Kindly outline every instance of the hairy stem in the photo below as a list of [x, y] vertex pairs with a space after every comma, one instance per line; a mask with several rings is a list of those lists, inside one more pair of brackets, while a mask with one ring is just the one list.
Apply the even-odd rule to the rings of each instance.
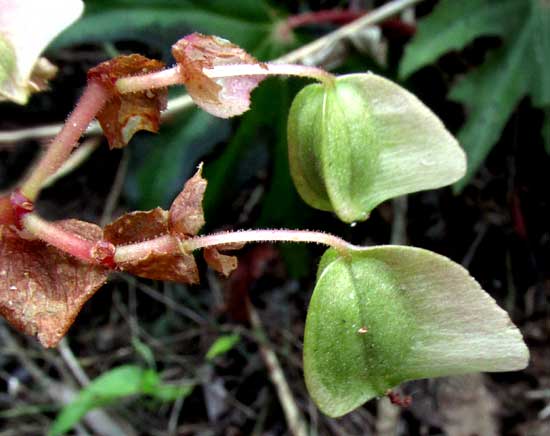
[[74, 110], [67, 120], [59, 134], [55, 137], [38, 163], [32, 170], [27, 179], [20, 188], [21, 193], [31, 201], [35, 201], [45, 181], [60, 168], [69, 156], [76, 145], [78, 140], [82, 134], [109, 97], [109, 93], [101, 84], [94, 82], [90, 82], [87, 86], [83, 94]]
[[174, 66], [174, 67], [146, 74], [120, 78], [117, 80], [115, 85], [118, 92], [122, 94], [144, 91], [157, 88], [160, 88], [183, 84], [183, 77], [180, 73], [179, 66]]
[[114, 258], [116, 247], [111, 243], [105, 240], [99, 240], [91, 241], [82, 236], [64, 228], [60, 225], [55, 223], [51, 223], [43, 219], [35, 213], [25, 213], [20, 220], [22, 225], [25, 230], [41, 240], [64, 252], [88, 263], [99, 265], [112, 269], [116, 267]]
[[263, 64], [253, 64], [225, 65], [217, 66], [210, 69], [204, 69], [204, 73], [211, 78], [217, 78], [243, 76], [272, 75], [294, 76], [311, 78], [325, 83], [330, 84], [334, 81], [335, 76], [328, 72], [320, 68], [295, 64], [271, 63], [265, 63]]
[[165, 235], [149, 240], [115, 247], [106, 240], [90, 241], [77, 234], [73, 233], [54, 223], [50, 223], [34, 213], [30, 212], [22, 216], [21, 221], [23, 228], [36, 237], [60, 250], [86, 262], [113, 268], [118, 264], [140, 260], [147, 257], [152, 253], [165, 254], [190, 253], [195, 250], [215, 246], [253, 242], [295, 242], [316, 243], [332, 247], [345, 257], [352, 250], [359, 248], [336, 236], [318, 231], [275, 229], [251, 230], [232, 232], [223, 232], [202, 236], [198, 236], [183, 240], [171, 235]]
[[120, 263], [129, 262], [142, 259], [153, 252], [160, 254], [167, 253], [177, 253], [181, 251], [178, 243], [178, 239], [170, 235], [165, 235], [150, 240], [126, 245], [118, 246], [114, 255], [114, 260], [116, 264]]
[[203, 248], [228, 244], [255, 242], [297, 242], [314, 243], [331, 246], [345, 256], [351, 250], [357, 249], [357, 247], [336, 236], [322, 232], [301, 230], [270, 229], [266, 230], [251, 230], [232, 232], [222, 232], [180, 240], [172, 235], [164, 235], [150, 240], [116, 247], [113, 261], [117, 264], [134, 261], [145, 258], [151, 253], [188, 253]]
[[62, 251], [72, 255], [77, 258], [90, 263], [96, 263], [96, 260], [92, 258], [91, 253], [95, 243], [64, 229], [57, 224], [48, 222], [34, 213], [30, 213], [23, 216], [21, 220], [25, 230], [26, 230], [38, 238], [57, 248]]
[[[228, 77], [277, 75], [307, 77], [326, 83], [332, 83], [335, 77], [333, 75], [322, 69], [315, 67], [293, 64], [265, 63], [259, 64], [244, 64], [224, 65], [218, 66], [208, 69], [203, 69], [204, 74], [213, 79]], [[164, 70], [143, 75], [121, 78], [117, 80], [116, 85], [117, 90], [122, 94], [143, 91], [150, 89], [166, 87], [180, 84], [184, 84], [183, 77], [180, 73], [180, 67], [176, 66]]]
[[344, 254], [357, 248], [353, 245], [338, 237], [333, 235], [317, 231], [297, 230], [274, 229], [251, 230], [232, 232], [223, 232], [202, 236], [198, 236], [182, 241], [181, 246], [188, 251], [192, 251], [197, 249], [226, 244], [236, 243], [259, 242], [273, 242], [277, 241], [286, 242], [296, 242], [315, 243], [330, 246]]

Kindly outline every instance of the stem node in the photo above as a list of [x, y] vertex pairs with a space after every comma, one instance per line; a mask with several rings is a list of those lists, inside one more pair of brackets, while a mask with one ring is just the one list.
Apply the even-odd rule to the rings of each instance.
[[102, 239], [101, 241], [96, 242], [90, 250], [90, 256], [98, 263], [111, 269], [115, 269], [116, 265], [115, 258], [116, 247], [111, 243]]
[[15, 225], [19, 230], [23, 230], [23, 225], [22, 221], [25, 215], [33, 212], [34, 208], [34, 204], [31, 200], [21, 193], [19, 189], [17, 189], [12, 192], [10, 196], [10, 200], [12, 207], [15, 221]]

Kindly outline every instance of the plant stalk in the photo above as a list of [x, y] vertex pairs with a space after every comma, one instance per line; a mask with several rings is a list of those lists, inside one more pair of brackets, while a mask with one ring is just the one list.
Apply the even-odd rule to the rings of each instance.
[[286, 76], [293, 76], [311, 78], [330, 85], [335, 80], [335, 76], [328, 72], [320, 68], [296, 64], [270, 63], [261, 63], [259, 64], [221, 65], [208, 69], [204, 69], [204, 73], [211, 78], [219, 78], [245, 76], [279, 75]]
[[108, 99], [110, 94], [102, 85], [96, 82], [91, 82], [87, 86], [74, 110], [65, 123], [59, 134], [55, 137], [38, 163], [31, 171], [26, 181], [21, 185], [20, 190], [23, 195], [31, 201], [35, 201], [45, 181], [59, 169], [67, 159], [76, 145], [80, 137], [101, 108]]
[[347, 22], [352, 21], [360, 17], [366, 13], [366, 11], [359, 11], [339, 9], [332, 9], [328, 10], [323, 10], [311, 12], [307, 12], [291, 16], [286, 20], [286, 24], [290, 30], [299, 27], [312, 24], [319, 24], [329, 22]]
[[[203, 69], [204, 74], [213, 79], [229, 77], [278, 75], [289, 76], [308, 77], [329, 84], [333, 82], [335, 78], [333, 75], [322, 69], [316, 67], [293, 64], [271, 63], [260, 63], [256, 64], [245, 64], [223, 65], [218, 66], [208, 69]], [[180, 66], [175, 66], [168, 69], [143, 75], [120, 78], [116, 83], [117, 91], [123, 94], [128, 93], [145, 91], [146, 90], [184, 84], [183, 77], [180, 73]]]
[[153, 252], [160, 254], [178, 253], [182, 251], [178, 243], [178, 239], [170, 235], [164, 235], [153, 239], [131, 244], [118, 246], [114, 255], [114, 261], [116, 264], [134, 261], [142, 259], [146, 257]]
[[357, 247], [336, 236], [318, 231], [275, 229], [264, 229], [260, 230], [249, 230], [233, 232], [223, 232], [202, 236], [198, 236], [181, 241], [181, 246], [188, 251], [214, 246], [218, 246], [226, 244], [256, 242], [294, 242], [315, 243], [329, 246], [334, 248], [341, 253], [345, 254], [352, 250], [358, 249]]
[[24, 229], [41, 240], [44, 241], [58, 249], [88, 263], [98, 263], [91, 255], [95, 242], [90, 241], [74, 233], [67, 231], [57, 224], [49, 222], [34, 213], [28, 213], [21, 218]]
[[144, 258], [152, 252], [161, 253], [189, 253], [202, 248], [221, 246], [228, 244], [234, 244], [254, 242], [293, 242], [316, 243], [332, 247], [345, 256], [352, 250], [359, 248], [336, 236], [322, 232], [301, 230], [269, 229], [265, 230], [251, 230], [232, 232], [222, 232], [180, 240], [172, 235], [164, 235], [150, 240], [116, 247], [113, 261], [117, 264], [139, 260]]

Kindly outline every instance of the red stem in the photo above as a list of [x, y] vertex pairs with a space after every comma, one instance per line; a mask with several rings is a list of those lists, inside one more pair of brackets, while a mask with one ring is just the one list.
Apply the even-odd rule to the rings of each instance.
[[120, 263], [143, 259], [152, 253], [190, 253], [195, 250], [208, 247], [237, 243], [271, 241], [316, 243], [330, 246], [337, 250], [341, 255], [346, 256], [351, 251], [361, 249], [336, 236], [316, 231], [307, 231], [279, 229], [267, 229], [217, 233], [180, 240], [176, 237], [171, 235], [165, 235], [141, 242], [116, 247], [111, 243], [105, 240], [91, 241], [79, 235], [66, 230], [57, 224], [46, 221], [34, 213], [28, 212], [21, 217], [21, 222], [24, 229], [36, 237], [60, 250], [86, 262], [100, 265], [113, 269]]
[[287, 19], [286, 24], [289, 30], [299, 27], [312, 24], [318, 24], [328, 22], [346, 23], [354, 20], [364, 15], [367, 11], [359, 11], [336, 9], [329, 10], [324, 10], [312, 12], [308, 12], [291, 16]]
[[97, 82], [89, 82], [84, 92], [74, 110], [65, 123], [63, 128], [49, 146], [47, 150], [38, 163], [31, 171], [30, 175], [20, 188], [21, 193], [32, 202], [36, 199], [40, 191], [45, 180], [53, 174], [61, 167], [77, 144], [78, 140], [99, 111], [110, 96], [110, 92], [101, 84]]
[[33, 213], [29, 213], [22, 218], [22, 222], [25, 229], [35, 236], [53, 246], [63, 251], [89, 263], [98, 263], [91, 255], [92, 249], [94, 248], [95, 242], [90, 241], [76, 234], [67, 231], [54, 223], [51, 223], [41, 218], [37, 215]]
[[88, 263], [97, 264], [113, 269], [117, 266], [114, 259], [116, 248], [112, 243], [104, 240], [92, 241], [86, 239], [79, 235], [66, 230], [60, 226], [45, 220], [33, 213], [27, 213], [21, 218], [21, 222], [25, 230], [42, 240], [64, 252]]

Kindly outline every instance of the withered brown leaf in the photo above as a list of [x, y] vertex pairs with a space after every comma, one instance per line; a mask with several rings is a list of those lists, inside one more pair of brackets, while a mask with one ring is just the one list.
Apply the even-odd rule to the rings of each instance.
[[183, 189], [171, 205], [169, 213], [169, 226], [172, 234], [185, 237], [197, 234], [205, 223], [202, 202], [207, 185], [207, 181], [202, 176], [202, 163], [193, 177], [186, 182]]
[[189, 94], [198, 106], [217, 117], [226, 118], [242, 114], [250, 108], [250, 93], [266, 76], [247, 76], [213, 79], [204, 74], [203, 70], [223, 65], [246, 64], [260, 64], [256, 59], [239, 47], [224, 39], [214, 36], [208, 36], [197, 33], [193, 33], [181, 39], [172, 46], [172, 53], [180, 67], [183, 81]]
[[119, 78], [158, 71], [164, 68], [164, 63], [136, 54], [120, 56], [108, 61], [104, 62], [88, 71], [88, 81], [100, 81], [113, 95], [96, 116], [108, 140], [110, 148], [120, 148], [125, 147], [135, 133], [140, 130], [144, 130], [152, 132], [158, 132], [160, 121], [160, 112], [166, 108], [167, 92], [165, 88], [125, 94], [119, 94], [116, 89], [115, 84]]
[[[10, 226], [0, 225], [0, 312], [15, 328], [29, 335], [36, 335], [41, 343], [47, 347], [55, 347], [66, 333], [84, 304], [106, 282], [108, 270], [99, 266], [85, 263], [39, 240], [24, 239]], [[101, 238], [101, 229], [94, 224], [73, 220], [65, 220], [57, 224], [87, 240], [96, 241]]]
[[[171, 233], [181, 238], [185, 238], [196, 235], [205, 223], [202, 205], [202, 202], [207, 185], [207, 181], [202, 176], [202, 163], [193, 177], [187, 181], [182, 191], [176, 198], [172, 204], [169, 213], [169, 225]], [[240, 249], [245, 244], [237, 243], [231, 244], [224, 244], [213, 247], [208, 247], [203, 250], [203, 255], [207, 263], [215, 270], [227, 276], [237, 268], [238, 261], [236, 257], [222, 254], [220, 251], [224, 251]]]
[[6, 195], [0, 195], [0, 225], [4, 224], [7, 225], [11, 224], [15, 224], [15, 217], [13, 211], [13, 209], [10, 198], [10, 194]]
[[[164, 252], [156, 250], [151, 250], [142, 258], [128, 262], [118, 262], [120, 269], [141, 277], [157, 280], [165, 280], [191, 284], [199, 281], [197, 266], [193, 255], [180, 252]], [[104, 239], [118, 246], [141, 242], [170, 234], [168, 223], [168, 212], [159, 208], [148, 211], [139, 211], [126, 214], [104, 228]]]
[[236, 269], [238, 265], [238, 261], [236, 256], [232, 256], [223, 254], [219, 251], [217, 247], [208, 247], [203, 250], [203, 255], [205, 260], [211, 268], [227, 277]]

